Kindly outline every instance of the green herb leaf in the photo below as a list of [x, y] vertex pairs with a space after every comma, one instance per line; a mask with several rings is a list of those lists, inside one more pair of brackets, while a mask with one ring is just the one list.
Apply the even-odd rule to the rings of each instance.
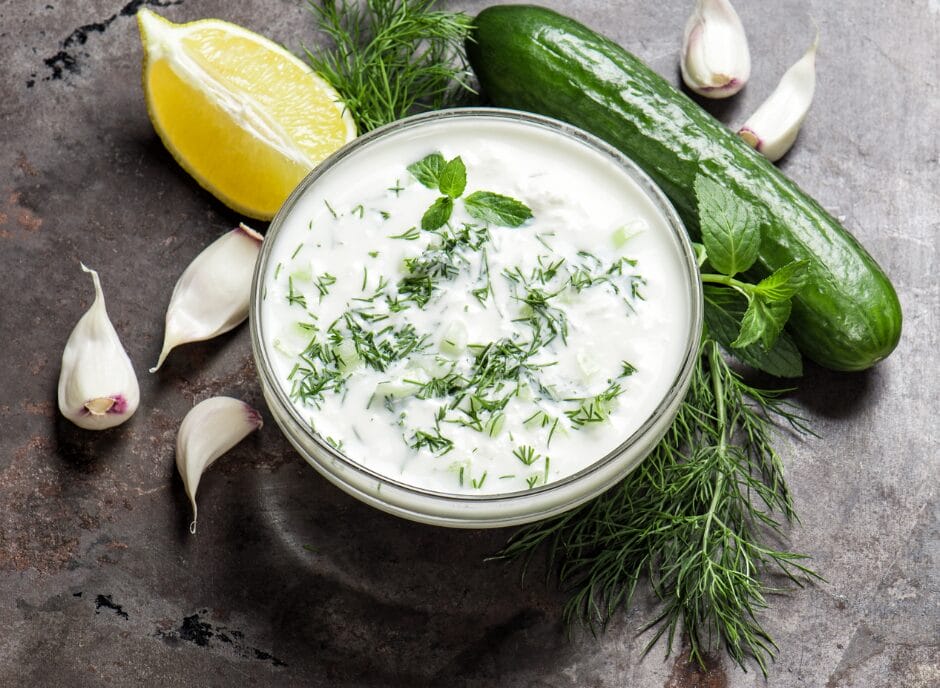
[[799, 291], [806, 283], [808, 278], [807, 261], [793, 261], [777, 270], [754, 286], [754, 293], [769, 301], [784, 301], [789, 299]]
[[466, 168], [460, 156], [448, 161], [440, 173], [439, 180], [439, 187], [441, 192], [453, 199], [460, 197], [463, 193], [465, 189], [467, 180], [466, 173]]
[[778, 377], [789, 378], [799, 377], [803, 374], [802, 359], [800, 353], [793, 341], [786, 332], [781, 333], [771, 348], [765, 350], [757, 343], [744, 347], [731, 347], [740, 332], [742, 320], [748, 304], [744, 297], [732, 289], [710, 285], [704, 285], [705, 308], [704, 313], [706, 326], [709, 334], [713, 337], [733, 356], [748, 365]]
[[756, 260], [760, 242], [760, 224], [753, 210], [733, 193], [706, 177], [697, 176], [694, 183], [698, 203], [702, 238], [710, 264], [721, 273], [730, 276], [748, 270]]
[[470, 215], [476, 219], [502, 226], [511, 227], [517, 227], [533, 216], [530, 208], [516, 199], [487, 191], [476, 191], [464, 199], [465, 208]]
[[435, 189], [439, 188], [439, 182], [441, 174], [447, 164], [443, 156], [439, 152], [435, 152], [416, 162], [408, 166], [407, 169], [421, 184], [428, 188]]
[[759, 341], [765, 350], [772, 347], [783, 328], [791, 312], [791, 304], [790, 300], [780, 301], [767, 301], [756, 294], [752, 296], [742, 320], [741, 330], [736, 340], [732, 342], [732, 346], [738, 348], [751, 345]]
[[424, 230], [430, 231], [438, 229], [448, 221], [452, 213], [453, 207], [453, 199], [447, 196], [443, 196], [434, 201], [434, 202], [422, 216], [421, 225]]

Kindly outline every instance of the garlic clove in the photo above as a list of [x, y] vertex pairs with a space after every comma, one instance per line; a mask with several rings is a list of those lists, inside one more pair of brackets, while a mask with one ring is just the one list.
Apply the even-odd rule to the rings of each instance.
[[783, 76], [775, 90], [756, 110], [738, 132], [745, 141], [773, 162], [778, 160], [792, 147], [809, 110], [814, 96], [816, 76], [815, 61], [819, 38], [818, 31], [814, 42], [801, 59], [791, 66]]
[[82, 264], [82, 270], [91, 274], [95, 291], [95, 300], [72, 330], [64, 348], [58, 386], [58, 406], [61, 413], [77, 426], [87, 429], [100, 430], [117, 426], [132, 416], [139, 404], [139, 385], [131, 362], [108, 316], [98, 273]]
[[247, 318], [252, 277], [263, 237], [243, 223], [237, 228], [230, 231], [205, 248], [189, 265], [177, 281], [167, 309], [164, 342], [157, 364], [149, 372], [154, 373], [159, 369], [172, 349], [181, 344], [206, 340], [233, 329]]
[[729, 0], [697, 0], [696, 6], [685, 27], [680, 65], [683, 81], [690, 90], [704, 97], [715, 99], [726, 98], [739, 92], [749, 79], [751, 66], [747, 39], [739, 17]]
[[253, 431], [263, 426], [260, 413], [244, 402], [230, 397], [214, 397], [201, 402], [191, 409], [184, 418], [178, 430], [176, 452], [176, 465], [192, 507], [193, 517], [189, 532], [195, 533], [197, 517], [196, 493], [202, 475], [208, 467]]

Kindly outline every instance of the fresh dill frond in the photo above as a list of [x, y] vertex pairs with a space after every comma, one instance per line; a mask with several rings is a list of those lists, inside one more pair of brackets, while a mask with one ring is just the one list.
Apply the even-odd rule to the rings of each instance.
[[549, 575], [556, 574], [569, 596], [563, 614], [567, 623], [579, 621], [593, 629], [604, 626], [619, 608], [630, 605], [639, 582], [645, 578], [661, 602], [660, 613], [646, 628], [655, 631], [646, 651], [665, 635], [670, 652], [678, 629], [682, 628], [689, 638], [692, 657], [703, 663], [704, 655], [722, 645], [742, 668], [750, 656], [764, 673], [777, 648], [759, 620], [759, 612], [768, 606], [767, 595], [779, 591], [764, 581], [766, 577], [780, 573], [799, 586], [818, 575], [802, 564], [805, 556], [774, 547], [784, 523], [795, 518], [780, 459], [772, 444], [774, 425], [782, 423], [799, 433], [812, 432], [777, 392], [754, 388], [729, 366], [713, 340], [705, 340], [688, 395], [666, 436], [632, 474], [605, 494], [561, 516], [524, 527], [513, 536], [496, 558], [524, 560], [526, 566], [537, 551], [546, 552]]
[[436, 0], [311, 0], [310, 4], [320, 30], [333, 41], [332, 48], [306, 52], [312, 68], [326, 79], [340, 94], [362, 133], [422, 110], [432, 110], [459, 104], [462, 96], [473, 93], [463, 47], [471, 27], [470, 17], [464, 13], [435, 10]]

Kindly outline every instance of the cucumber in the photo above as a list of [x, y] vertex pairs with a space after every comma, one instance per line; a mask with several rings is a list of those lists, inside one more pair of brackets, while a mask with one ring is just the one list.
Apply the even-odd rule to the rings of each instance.
[[795, 298], [788, 328], [803, 354], [826, 368], [848, 371], [866, 369], [889, 355], [900, 338], [902, 315], [895, 289], [877, 263], [834, 218], [763, 157], [626, 50], [571, 19], [550, 10], [533, 6], [501, 5], [480, 11], [467, 47], [469, 61], [492, 105], [530, 111], [560, 119], [593, 133], [624, 152], [643, 168], [670, 198], [694, 238], [698, 234], [697, 211], [693, 180], [700, 173], [731, 189], [765, 218], [755, 276], [761, 277], [794, 260], [809, 261], [810, 280]]

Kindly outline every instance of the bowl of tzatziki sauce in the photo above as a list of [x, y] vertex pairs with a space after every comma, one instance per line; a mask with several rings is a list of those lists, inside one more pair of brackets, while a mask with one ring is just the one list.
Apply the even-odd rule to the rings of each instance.
[[561, 513], [612, 487], [650, 453], [670, 425], [687, 390], [701, 336], [702, 294], [694, 253], [680, 219], [658, 187], [626, 156], [589, 134], [556, 120], [509, 110], [476, 108], [441, 111], [408, 118], [361, 136], [312, 171], [285, 202], [268, 229], [254, 277], [250, 318], [253, 350], [264, 395], [275, 420], [301, 456], [335, 485], [377, 508], [420, 522], [457, 527], [495, 527], [524, 523]]

